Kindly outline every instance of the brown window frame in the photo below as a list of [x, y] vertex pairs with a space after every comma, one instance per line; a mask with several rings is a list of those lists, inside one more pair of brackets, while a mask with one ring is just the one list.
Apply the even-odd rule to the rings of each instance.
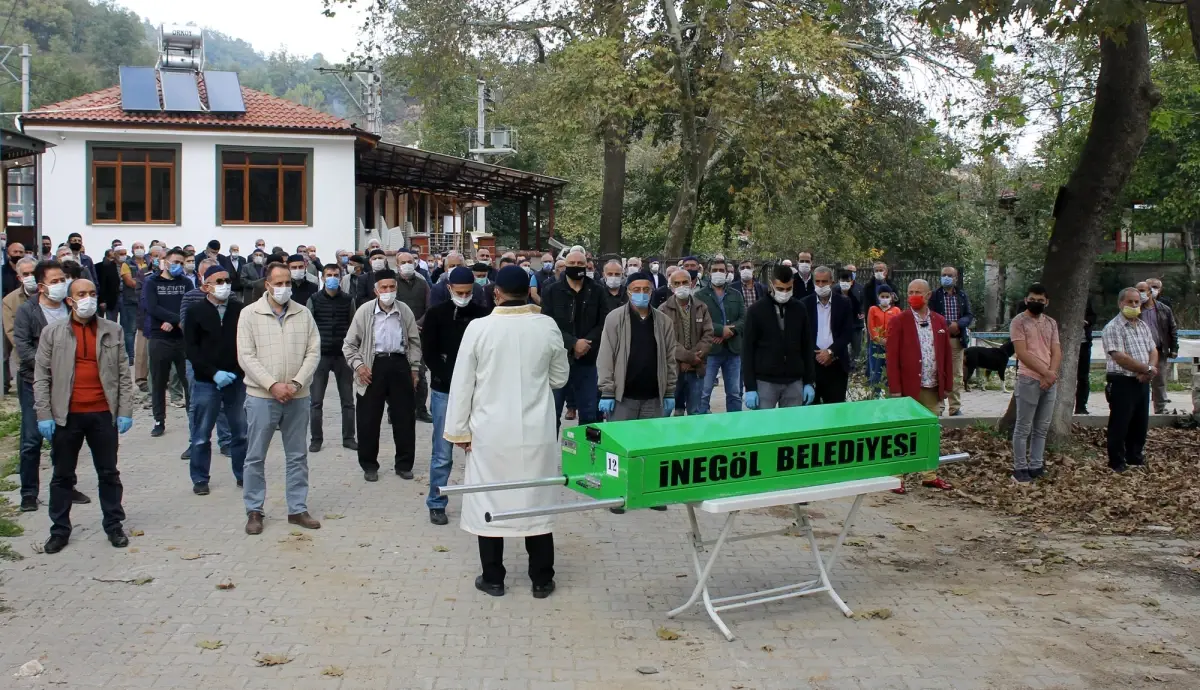
[[[91, 174], [91, 200], [90, 219], [92, 225], [123, 224], [139, 224], [172, 225], [176, 224], [177, 211], [176, 182], [178, 154], [174, 149], [103, 146], [97, 146], [92, 149]], [[145, 220], [137, 221], [127, 221], [122, 218], [122, 201], [121, 197], [123, 188], [122, 171], [128, 167], [140, 167], [145, 169]], [[115, 205], [116, 217], [112, 219], [102, 219], [97, 217], [97, 171], [102, 168], [111, 168], [115, 170]], [[170, 195], [168, 205], [171, 214], [168, 219], [151, 219], [151, 209], [152, 169], [169, 169], [170, 175], [168, 189]], [[151, 153], [169, 151], [173, 159], [169, 162], [149, 160]], [[100, 151], [117, 153], [117, 160], [96, 160], [95, 154]], [[143, 160], [125, 160], [126, 156], [132, 156], [136, 154]]]
[[[286, 226], [308, 226], [308, 171], [310, 155], [287, 151], [238, 150], [225, 150], [220, 153], [220, 176], [219, 181], [220, 193], [219, 204], [221, 225]], [[250, 171], [255, 169], [273, 169], [277, 171], [278, 221], [250, 221]], [[284, 175], [288, 172], [301, 172], [301, 220], [284, 220]], [[227, 171], [242, 171], [242, 200], [243, 220], [227, 220], [225, 200], [226, 190], [225, 178]], [[274, 164], [250, 164], [250, 157], [256, 155], [275, 155], [278, 161]], [[284, 155], [305, 155], [304, 164], [286, 164], [282, 162]], [[244, 156], [244, 162], [240, 164], [226, 163], [223, 158], [227, 154], [235, 154]]]

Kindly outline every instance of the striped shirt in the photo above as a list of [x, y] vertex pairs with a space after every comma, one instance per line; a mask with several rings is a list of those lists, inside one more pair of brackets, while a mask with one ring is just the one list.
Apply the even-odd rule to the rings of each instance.
[[1149, 366], [1151, 354], [1155, 349], [1154, 339], [1149, 327], [1139, 319], [1130, 320], [1119, 314], [1102, 329], [1102, 342], [1106, 356], [1106, 373], [1128, 376], [1136, 376], [1145, 372], [1129, 370], [1116, 363], [1112, 357], [1112, 353], [1125, 353], [1142, 365]]

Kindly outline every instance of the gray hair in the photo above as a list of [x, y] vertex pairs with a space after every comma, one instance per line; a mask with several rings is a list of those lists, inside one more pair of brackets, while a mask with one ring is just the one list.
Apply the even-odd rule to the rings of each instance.
[[665, 272], [666, 277], [670, 277], [674, 272], [680, 270], [684, 270], [677, 266], [672, 264], [667, 266]]
[[1134, 287], [1128, 287], [1121, 290], [1118, 296], [1118, 306], [1124, 301], [1126, 294], [1131, 292], [1135, 294], [1139, 295], [1139, 302], [1140, 300], [1140, 292]]
[[619, 268], [623, 269], [621, 261], [617, 259], [610, 259], [605, 262], [605, 268], [611, 265], [615, 265]]
[[26, 256], [19, 260], [18, 260], [14, 268], [19, 269], [24, 265], [30, 265], [35, 266], [38, 262], [37, 260], [28, 256]]
[[456, 250], [452, 250], [446, 254], [444, 258], [445, 260], [449, 260], [450, 258], [454, 258], [463, 259], [462, 253]]
[[819, 274], [827, 274], [830, 278], [831, 282], [834, 275], [832, 270], [828, 267], [823, 265], [817, 267], [813, 269], [812, 274], [814, 278]]

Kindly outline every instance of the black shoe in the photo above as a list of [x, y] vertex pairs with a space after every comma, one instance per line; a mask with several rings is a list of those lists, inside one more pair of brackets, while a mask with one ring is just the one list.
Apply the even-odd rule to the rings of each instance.
[[433, 419], [431, 415], [426, 411], [421, 411], [416, 413], [415, 417], [416, 421], [427, 423], [433, 423]]
[[1138, 458], [1126, 461], [1129, 466], [1146, 467], [1146, 462], [1144, 456]]
[[1074, 412], [1075, 415], [1088, 415], [1091, 413], [1086, 409], [1088, 408], [1079, 408], [1081, 409], [1076, 409]]
[[190, 460], [191, 456], [191, 447], [189, 446], [181, 453], [180, 458], [182, 460]]
[[1033, 478], [1028, 470], [1021, 469], [1019, 470], [1013, 470], [1012, 477], [1013, 481], [1022, 484], [1033, 482]]
[[503, 584], [491, 584], [485, 582], [482, 576], [478, 576], [475, 581], [475, 586], [478, 590], [495, 597], [503, 596], [505, 592]]
[[1110, 469], [1116, 473], [1120, 474], [1125, 472], [1129, 469], [1126, 463], [1121, 463], [1117, 465], [1109, 465]]
[[396, 472], [397, 475], [406, 480], [412, 480], [414, 477], [413, 472], [409, 470], [401, 470], [397, 469]]
[[193, 493], [197, 495], [204, 496], [210, 494], [209, 484], [205, 482], [206, 483], [195, 483], [193, 486]]
[[20, 511], [23, 512], [34, 512], [38, 510], [39, 506], [38, 500], [36, 496], [21, 496]]
[[119, 528], [107, 534], [108, 538], [113, 547], [122, 548], [129, 546], [129, 541], [128, 537], [121, 528]]
[[355, 451], [359, 449], [357, 442], [353, 439], [343, 440], [343, 448]]
[[227, 445], [220, 447], [219, 451], [221, 455], [227, 457], [231, 457], [231, 452], [230, 447]]
[[243, 481], [242, 479], [238, 479], [236, 483], [237, 487], [242, 488], [243, 486]]
[[373, 470], [368, 470], [364, 472], [364, 479], [368, 482], [378, 482], [378, 472]]
[[1035, 480], [1041, 479], [1045, 474], [1045, 466], [1034, 469], [1030, 469], [1029, 472], [1030, 477]]
[[77, 490], [72, 489], [71, 494], [71, 502], [75, 505], [83, 505], [91, 503], [91, 499], [87, 496]]
[[68, 537], [56, 535], [52, 535], [45, 543], [43, 548], [45, 553], [50, 554], [54, 554], [60, 552], [68, 543]]
[[667, 511], [667, 506], [663, 505], [659, 506], [652, 506], [651, 509], [652, 510], [663, 512]]
[[429, 510], [430, 522], [435, 525], [448, 525], [448, 518], [444, 509], [439, 509], [435, 508]]
[[532, 594], [535, 599], [544, 599], [550, 596], [555, 591], [556, 587], [555, 582], [552, 580], [547, 583], [540, 585], [532, 585]]
[[623, 508], [610, 508], [610, 513], [615, 514], [622, 515], [620, 514], [625, 514], [626, 510]]
[[165, 431], [165, 424], [160, 423], [156, 423], [153, 427], [151, 433], [151, 437], [160, 437], [164, 435]]
[[313, 440], [309, 445], [308, 452], [316, 453], [320, 451], [322, 446], [322, 441], [317, 440]]

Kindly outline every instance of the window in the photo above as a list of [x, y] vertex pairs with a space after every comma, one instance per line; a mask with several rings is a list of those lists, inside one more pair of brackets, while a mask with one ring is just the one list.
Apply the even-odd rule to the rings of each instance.
[[176, 215], [175, 190], [176, 154], [175, 149], [125, 149], [96, 147], [92, 151], [92, 223], [155, 223], [174, 224]]
[[306, 225], [308, 209], [307, 153], [296, 153], [221, 151], [221, 224], [281, 224]]

